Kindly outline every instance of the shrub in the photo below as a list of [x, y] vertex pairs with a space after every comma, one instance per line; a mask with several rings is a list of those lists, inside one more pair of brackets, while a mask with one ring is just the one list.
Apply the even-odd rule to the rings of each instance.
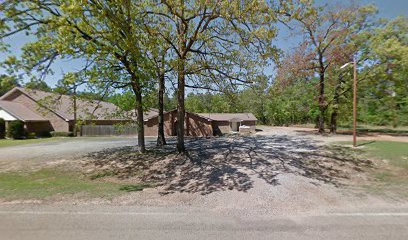
[[71, 132], [56, 132], [54, 131], [50, 133], [52, 137], [73, 137], [73, 133]]
[[14, 139], [22, 139], [25, 137], [25, 133], [24, 124], [22, 121], [18, 120], [16, 121], [14, 121], [10, 122], [8, 129], [8, 133], [9, 137], [13, 138]]
[[27, 134], [27, 139], [32, 139], [36, 138], [36, 133], [32, 132], [31, 132]]
[[50, 132], [48, 131], [41, 131], [38, 135], [39, 137], [44, 138], [48, 138], [52, 136]]
[[0, 119], [0, 139], [4, 139], [5, 137], [6, 130], [5, 125], [5, 120], [1, 118]]

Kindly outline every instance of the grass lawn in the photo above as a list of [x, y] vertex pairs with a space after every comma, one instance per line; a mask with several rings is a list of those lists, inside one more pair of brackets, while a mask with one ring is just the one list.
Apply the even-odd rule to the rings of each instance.
[[408, 171], [408, 143], [404, 142], [377, 141], [371, 143], [367, 142], [365, 146], [367, 155], [373, 158], [385, 160], [394, 166], [402, 168]]
[[54, 141], [58, 141], [63, 139], [65, 138], [59, 137], [51, 137], [53, 138], [48, 138], [30, 139], [17, 140], [11, 139], [0, 139], [0, 148], [3, 147], [17, 146], [27, 144], [36, 143], [49, 142]]
[[[382, 164], [373, 172], [373, 176], [377, 183], [366, 187], [370, 192], [383, 193], [390, 190], [400, 195], [408, 197], [408, 143], [404, 142], [378, 141], [358, 141], [359, 148], [355, 149], [356, 153], [361, 154], [365, 157], [380, 161], [385, 161], [390, 165], [387, 167]], [[340, 142], [341, 145], [351, 145], [351, 142]]]
[[81, 173], [59, 169], [43, 169], [33, 172], [10, 172], [0, 173], [0, 199], [10, 200], [23, 199], [52, 199], [64, 197], [85, 198], [105, 198], [109, 199], [113, 197], [127, 192], [136, 191], [140, 191], [149, 185], [139, 184], [128, 184], [109, 182], [104, 181], [92, 180]]
[[[375, 133], [392, 134], [399, 135], [399, 134], [403, 135], [407, 135], [408, 133], [408, 127], [404, 127], [404, 126], [394, 128], [391, 126], [380, 126], [362, 125], [358, 125], [357, 127], [357, 131], [360, 132], [364, 133], [365, 132], [371, 133], [371, 132]], [[342, 125], [341, 124], [338, 128], [338, 130], [347, 130], [352, 131], [352, 126]]]

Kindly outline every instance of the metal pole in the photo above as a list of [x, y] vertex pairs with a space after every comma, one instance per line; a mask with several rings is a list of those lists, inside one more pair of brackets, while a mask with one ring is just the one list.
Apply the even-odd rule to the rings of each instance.
[[353, 62], [354, 67], [354, 71], [353, 90], [353, 147], [356, 147], [357, 145], [357, 105], [357, 64], [355, 56]]

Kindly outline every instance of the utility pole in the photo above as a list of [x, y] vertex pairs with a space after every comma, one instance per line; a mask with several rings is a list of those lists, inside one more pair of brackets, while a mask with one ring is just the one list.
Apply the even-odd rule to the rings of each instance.
[[353, 63], [354, 68], [353, 90], [353, 147], [357, 147], [357, 62], [355, 57], [354, 56]]
[[355, 55], [352, 62], [349, 62], [340, 67], [340, 69], [342, 69], [346, 67], [350, 64], [352, 63], [353, 65], [353, 147], [357, 147], [357, 61]]

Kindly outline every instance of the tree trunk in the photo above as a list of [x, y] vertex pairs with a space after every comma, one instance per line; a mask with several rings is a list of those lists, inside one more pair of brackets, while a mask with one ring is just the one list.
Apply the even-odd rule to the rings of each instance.
[[324, 118], [326, 107], [324, 91], [325, 84], [324, 79], [324, 72], [323, 70], [320, 74], [319, 89], [319, 115], [318, 128], [318, 132], [320, 133], [324, 133], [324, 127], [325, 122]]
[[74, 86], [73, 91], [73, 111], [74, 115], [73, 128], [73, 136], [76, 137], [77, 137], [77, 99], [76, 86]]
[[[178, 102], [177, 107], [177, 149], [179, 153], [184, 153], [185, 151], [184, 133], [185, 133], [184, 125], [185, 117], [185, 103], [184, 105], [185, 97], [185, 68], [187, 51], [187, 47], [186, 42], [187, 36], [186, 31], [187, 31], [186, 27], [181, 19], [185, 18], [184, 17], [184, 10], [182, 10], [181, 13], [182, 16], [178, 22], [178, 30], [179, 34], [178, 39], [178, 47], [180, 55], [177, 68], [178, 80], [177, 98]], [[181, 6], [184, 6], [184, 1], [182, 0], [180, 3]]]
[[184, 135], [185, 130], [184, 128], [185, 108], [184, 104], [185, 86], [184, 61], [186, 60], [180, 58], [180, 62], [178, 68], [178, 81], [177, 98], [178, 102], [177, 109], [177, 149], [179, 153], [181, 153], [185, 152]]
[[337, 128], [337, 119], [338, 113], [337, 109], [334, 109], [332, 113], [331, 114], [330, 131], [330, 133], [335, 134], [336, 134]]
[[137, 123], [138, 143], [138, 149], [140, 153], [145, 153], [146, 151], [145, 145], [144, 130], [143, 110], [142, 101], [142, 96], [140, 84], [135, 77], [132, 77], [132, 88], [135, 95], [136, 104], [135, 108], [137, 116]]
[[164, 132], [164, 101], [165, 81], [165, 76], [161, 69], [160, 71], [159, 78], [159, 107], [158, 126], [158, 131], [157, 146], [161, 146], [166, 145], [166, 142]]
[[343, 81], [343, 77], [340, 75], [334, 91], [333, 103], [334, 103], [333, 111], [331, 115], [330, 126], [330, 133], [335, 134], [336, 134], [337, 128], [337, 124], [338, 108], [340, 101], [340, 95], [341, 85]]

